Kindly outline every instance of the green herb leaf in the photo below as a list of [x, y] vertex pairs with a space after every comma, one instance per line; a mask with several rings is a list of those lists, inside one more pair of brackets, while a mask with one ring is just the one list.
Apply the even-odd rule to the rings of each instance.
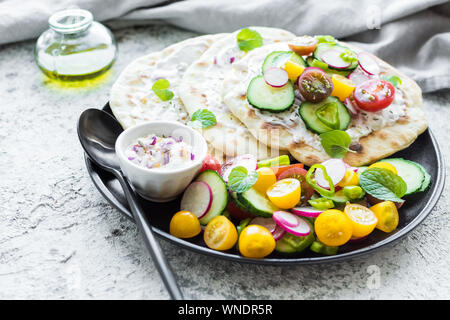
[[207, 109], [198, 109], [192, 116], [191, 121], [189, 125], [195, 128], [207, 128], [213, 126], [217, 123], [216, 118], [213, 112], [212, 112]]
[[260, 34], [257, 32], [248, 28], [243, 28], [237, 35], [237, 41], [239, 49], [243, 51], [250, 51], [254, 49], [263, 45], [263, 40]]
[[155, 94], [163, 101], [167, 101], [173, 99], [174, 95], [172, 91], [168, 89], [170, 85], [169, 81], [165, 79], [159, 79], [153, 84], [152, 89]]
[[352, 152], [349, 148], [351, 143], [351, 139], [347, 132], [339, 130], [333, 130], [320, 134], [321, 143], [325, 151], [330, 157], [335, 158], [343, 158], [349, 150]]
[[381, 76], [382, 79], [391, 83], [394, 87], [398, 88], [402, 83], [402, 81], [400, 77], [394, 75], [392, 76], [383, 76], [385, 75]]
[[381, 200], [387, 200], [395, 202], [400, 202], [404, 201], [400, 198], [405, 194], [407, 190], [407, 186], [405, 182], [402, 178], [391, 171], [386, 169], [378, 168], [369, 168], [362, 173], [359, 178], [360, 185], [363, 190], [374, 197]]
[[251, 188], [256, 182], [258, 178], [257, 172], [255, 171], [248, 172], [246, 168], [241, 166], [236, 166], [238, 167], [233, 168], [228, 178], [228, 185], [231, 190], [240, 193], [244, 192]]

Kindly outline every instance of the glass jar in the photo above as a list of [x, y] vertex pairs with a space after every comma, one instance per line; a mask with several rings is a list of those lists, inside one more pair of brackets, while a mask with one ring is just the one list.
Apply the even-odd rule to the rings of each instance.
[[50, 29], [47, 30], [38, 38], [35, 49], [35, 60], [42, 72], [51, 78], [62, 80], [81, 80], [95, 77], [107, 71], [113, 64], [116, 58], [117, 52], [117, 46], [113, 34], [104, 26], [97, 22], [93, 21], [93, 16], [89, 11], [80, 9], [70, 9], [55, 13], [48, 19]]

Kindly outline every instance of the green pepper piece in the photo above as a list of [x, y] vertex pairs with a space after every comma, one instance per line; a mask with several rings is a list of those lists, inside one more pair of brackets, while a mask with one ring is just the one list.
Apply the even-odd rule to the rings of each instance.
[[322, 250], [324, 245], [321, 243], [317, 241], [315, 241], [311, 244], [310, 249], [310, 250], [317, 253], [321, 253]]
[[334, 207], [334, 203], [331, 199], [323, 198], [320, 198], [316, 199], [312, 199], [308, 200], [308, 203], [313, 207], [319, 210], [325, 210], [330, 209]]
[[[335, 189], [334, 184], [330, 177], [328, 175], [324, 166], [320, 164], [316, 164], [312, 166], [311, 166], [306, 175], [305, 178], [309, 185], [320, 194], [324, 197], [329, 198], [334, 196], [335, 194]], [[317, 168], [321, 169], [323, 172], [324, 177], [327, 181], [329, 184], [329, 190], [324, 188], [320, 187], [312, 176], [312, 175]]]
[[340, 128], [340, 122], [339, 117], [338, 106], [334, 103], [328, 103], [318, 109], [315, 113], [317, 117], [322, 123], [331, 128], [336, 130]]
[[346, 186], [343, 188], [343, 192], [345, 196], [351, 200], [354, 200], [361, 199], [365, 194], [364, 190], [361, 187], [357, 186]]
[[333, 255], [337, 253], [339, 247], [329, 246], [325, 245], [322, 243], [318, 241], [315, 241], [311, 244], [310, 249], [312, 251], [321, 254], [329, 255]]
[[238, 234], [239, 236], [242, 231], [249, 223], [252, 219], [251, 218], [247, 218], [247, 219], [242, 220], [239, 225], [238, 225], [236, 229], [237, 229]]
[[258, 168], [265, 167], [274, 167], [285, 166], [290, 165], [290, 160], [288, 155], [281, 155], [281, 156], [274, 158], [263, 160], [258, 162], [257, 165]]

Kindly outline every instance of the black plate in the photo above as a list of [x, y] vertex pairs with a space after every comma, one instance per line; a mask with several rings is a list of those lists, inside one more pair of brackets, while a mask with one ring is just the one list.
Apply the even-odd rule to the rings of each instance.
[[[400, 220], [397, 230], [388, 234], [376, 230], [368, 237], [361, 241], [347, 244], [341, 247], [338, 254], [333, 256], [324, 256], [316, 254], [308, 250], [295, 255], [285, 255], [275, 252], [264, 259], [252, 259], [243, 257], [235, 249], [224, 252], [217, 251], [209, 249], [204, 243], [201, 235], [188, 240], [179, 239], [170, 235], [168, 231], [170, 220], [173, 214], [179, 210], [179, 199], [166, 203], [154, 203], [140, 198], [143, 209], [149, 216], [154, 231], [157, 235], [182, 247], [199, 253], [234, 261], [248, 263], [277, 265], [292, 264], [307, 264], [329, 262], [351, 258], [368, 253], [399, 240], [423, 221], [428, 215], [437, 202], [444, 188], [445, 172], [444, 161], [438, 145], [429, 128], [408, 148], [393, 155], [393, 157], [400, 157], [418, 162], [423, 165], [430, 174], [432, 183], [427, 191], [409, 196], [400, 211]], [[103, 196], [117, 209], [127, 217], [133, 219], [122, 190], [117, 180], [110, 174], [97, 167], [86, 155], [85, 157], [87, 169], [94, 183]], [[102, 109], [112, 114], [108, 104]]]

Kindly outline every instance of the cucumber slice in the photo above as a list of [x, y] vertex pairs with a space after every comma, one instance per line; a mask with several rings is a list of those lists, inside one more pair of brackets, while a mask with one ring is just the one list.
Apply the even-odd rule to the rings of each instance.
[[306, 67], [307, 65], [304, 59], [299, 55], [294, 52], [290, 51], [275, 51], [271, 53], [265, 58], [265, 59], [262, 66], [262, 73], [264, 74], [265, 70], [270, 67], [278, 67], [283, 68], [286, 62], [289, 60], [301, 66], [302, 66]]
[[[332, 50], [336, 50], [342, 53], [344, 53], [348, 51], [353, 53], [356, 59], [356, 54], [350, 49], [344, 46], [338, 44], [330, 43], [320, 43], [316, 48], [314, 52], [313, 53], [313, 57], [318, 60], [324, 63], [320, 58], [325, 51]], [[340, 71], [344, 70], [345, 71], [351, 71], [357, 68], [358, 66], [358, 61], [359, 60], [355, 59], [352, 62], [350, 66], [344, 69], [336, 69], [330, 66], [327, 66], [331, 69], [337, 70]]]
[[431, 176], [426, 170], [423, 166], [418, 163], [416, 163], [421, 169], [424, 174], [424, 181], [423, 181], [421, 186], [418, 192], [422, 192], [426, 190], [430, 185], [431, 181]]
[[257, 216], [266, 217], [272, 217], [274, 212], [280, 210], [279, 208], [272, 204], [268, 198], [264, 195], [253, 188], [250, 189], [242, 193], [237, 194], [238, 201], [246, 207], [249, 212]]
[[244, 211], [247, 211], [248, 209], [244, 204], [240, 202], [238, 198], [238, 194], [235, 192], [231, 192], [230, 195], [232, 199], [232, 200], [236, 205], [239, 208]]
[[306, 58], [306, 62], [308, 66], [321, 68], [323, 70], [327, 73], [330, 74], [335, 74], [340, 75], [346, 77], [353, 71], [351, 70], [342, 70], [330, 69], [327, 64], [316, 59], [312, 56], [310, 56]]
[[216, 171], [210, 170], [206, 170], [197, 177], [196, 181], [202, 181], [206, 183], [210, 186], [213, 196], [211, 206], [207, 213], [199, 220], [202, 225], [205, 225], [213, 218], [220, 215], [225, 209], [228, 203], [228, 193], [226, 185], [224, 181]]
[[405, 182], [407, 186], [407, 190], [405, 196], [421, 191], [425, 178], [425, 174], [421, 167], [416, 163], [412, 161], [401, 158], [389, 158], [381, 160], [381, 162], [387, 162], [393, 165], [396, 169], [398, 174]]
[[274, 112], [281, 112], [286, 110], [290, 108], [294, 102], [295, 99], [294, 88], [291, 82], [289, 80], [283, 87], [277, 88], [273, 87], [269, 85], [265, 82], [264, 76], [260, 75], [261, 76], [257, 76], [250, 81], [247, 92], [247, 99], [250, 104], [256, 108], [263, 110]]
[[339, 130], [346, 130], [350, 123], [351, 119], [350, 113], [343, 103], [336, 97], [330, 96], [321, 102], [317, 103], [313, 103], [306, 101], [302, 102], [299, 109], [299, 113], [304, 122], [308, 129], [318, 134], [333, 130], [333, 128], [331, 128], [326, 125], [317, 117], [316, 112], [317, 110], [326, 104], [330, 103], [334, 103], [337, 105], [337, 109], [339, 120]]
[[295, 253], [296, 251], [294, 248], [284, 241], [283, 242], [283, 238], [279, 239], [281, 240], [276, 241], [275, 251], [283, 253]]

